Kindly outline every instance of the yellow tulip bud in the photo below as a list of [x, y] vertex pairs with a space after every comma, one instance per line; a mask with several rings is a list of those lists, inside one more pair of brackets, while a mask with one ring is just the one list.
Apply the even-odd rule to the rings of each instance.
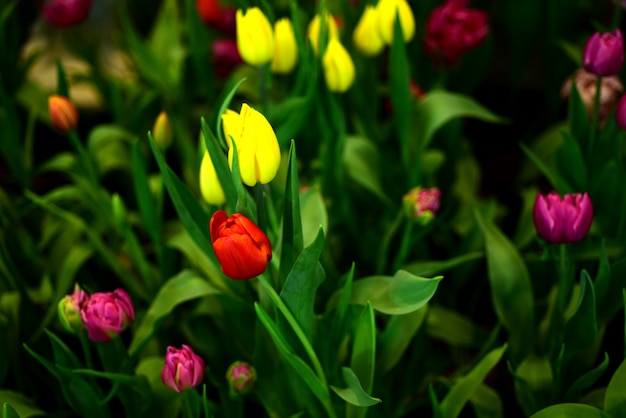
[[372, 6], [366, 6], [363, 14], [357, 24], [353, 33], [353, 41], [358, 50], [365, 55], [372, 56], [376, 55], [381, 51], [385, 44], [380, 34], [378, 26], [378, 18], [377, 9]]
[[274, 43], [273, 30], [271, 24], [260, 9], [256, 7], [246, 9], [245, 16], [240, 8], [236, 11], [237, 44], [238, 50], [243, 60], [248, 64], [256, 66], [268, 63], [272, 59], [274, 51]]
[[200, 177], [199, 182], [201, 194], [207, 203], [215, 205], [221, 205], [225, 203], [226, 199], [211, 158], [209, 152], [205, 151], [201, 164], [200, 171]]
[[280, 148], [273, 128], [262, 114], [244, 103], [239, 114], [231, 110], [227, 110], [222, 116], [223, 128], [229, 147], [229, 163], [232, 170], [232, 161], [234, 153], [231, 140], [234, 140], [237, 148], [239, 167], [242, 182], [249, 186], [253, 186], [258, 182], [264, 184], [269, 183], [275, 176], [280, 165]]
[[339, 36], [337, 25], [333, 17], [326, 11], [323, 15], [317, 14], [312, 20], [309, 25], [308, 30], [308, 37], [315, 53], [318, 54], [318, 47], [322, 17], [324, 18], [327, 29], [327, 43], [332, 39], [337, 39]]
[[271, 66], [272, 72], [276, 73], [287, 74], [293, 70], [298, 60], [297, 46], [293, 26], [290, 20], [286, 18], [278, 20], [275, 24], [274, 29], [275, 45], [274, 54]]
[[328, 44], [325, 52], [322, 61], [326, 83], [330, 91], [343, 93], [351, 87], [355, 77], [355, 68], [351, 57], [341, 43], [336, 39], [331, 39]]
[[380, 0], [377, 5], [378, 23], [380, 35], [386, 44], [391, 44], [393, 40], [394, 28], [396, 17], [396, 13], [399, 15], [404, 41], [407, 42], [411, 40], [415, 33], [415, 22], [412, 10], [406, 0]]
[[156, 143], [160, 148], [165, 149], [169, 147], [172, 141], [172, 130], [167, 113], [165, 111], [161, 111], [154, 123], [153, 130], [153, 137]]

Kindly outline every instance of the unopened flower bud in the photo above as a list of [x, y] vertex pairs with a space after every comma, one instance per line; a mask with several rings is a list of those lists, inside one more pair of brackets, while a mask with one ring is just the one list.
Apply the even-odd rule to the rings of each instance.
[[538, 235], [546, 241], [553, 244], [561, 244], [578, 242], [583, 239], [589, 230], [592, 223], [594, 210], [592, 203], [587, 193], [582, 194], [578, 193], [569, 194], [565, 194], [563, 198], [555, 192], [551, 192], [545, 196], [538, 194], [534, 204], [533, 213], [534, 222]]
[[84, 291], [76, 284], [73, 293], [66, 296], [58, 302], [58, 313], [59, 319], [63, 327], [68, 331], [74, 333], [80, 331], [83, 327], [83, 321], [81, 317], [81, 308], [87, 301], [89, 297], [85, 291]]
[[256, 372], [254, 368], [246, 362], [236, 361], [227, 369], [226, 378], [232, 391], [238, 394], [244, 395], [251, 391], [256, 381]]
[[403, 204], [409, 218], [414, 220], [423, 225], [429, 223], [435, 216], [439, 209], [440, 203], [441, 193], [438, 188], [426, 188], [416, 187], [408, 192], [403, 198]]
[[193, 388], [203, 381], [205, 370], [205, 364], [201, 357], [194, 352], [191, 347], [183, 344], [181, 350], [173, 346], [168, 346], [166, 354], [164, 367], [161, 374], [162, 382], [168, 387], [178, 392]]
[[52, 125], [58, 130], [62, 132], [67, 133], [75, 129], [78, 123], [78, 111], [72, 102], [66, 97], [54, 94], [49, 96], [48, 101], [49, 114]]
[[172, 139], [172, 130], [167, 113], [165, 111], [161, 111], [155, 121], [152, 132], [153, 138], [158, 146], [162, 149], [166, 149], [171, 145]]
[[621, 70], [624, 60], [624, 45], [622, 33], [618, 28], [613, 32], [601, 33], [597, 32], [592, 35], [587, 42], [584, 48], [583, 55], [583, 65], [586, 70], [598, 76], [608, 76], [617, 75]]

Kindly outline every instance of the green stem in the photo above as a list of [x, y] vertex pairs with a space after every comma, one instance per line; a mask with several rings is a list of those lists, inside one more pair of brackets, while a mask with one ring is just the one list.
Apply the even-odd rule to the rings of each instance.
[[394, 259], [393, 263], [393, 267], [394, 271], [397, 271], [406, 259], [410, 250], [410, 243], [411, 245], [414, 223], [412, 222], [408, 222], [406, 227], [403, 231], [402, 241]]
[[181, 392], [181, 398], [183, 418], [197, 418], [197, 414], [195, 414], [194, 409], [194, 395], [197, 395], [193, 389], [189, 389]]
[[571, 263], [567, 249], [567, 244], [560, 244], [557, 259], [557, 293], [550, 320], [548, 336], [549, 340], [549, 352], [551, 356], [559, 348], [561, 344], [564, 315], [566, 309], [570, 298], [573, 282], [570, 272]]
[[84, 356], [87, 369], [95, 370], [93, 363], [93, 361], [86, 330], [81, 330], [78, 332]]
[[391, 241], [393, 237], [405, 218], [405, 213], [403, 207], [398, 213], [391, 226], [387, 229], [385, 234], [381, 242], [378, 258], [377, 267], [377, 273], [380, 274], [384, 273], [386, 267], [388, 256], [389, 246]]
[[592, 122], [590, 126], [590, 133], [588, 147], [589, 158], [591, 158], [597, 129], [599, 108], [601, 91], [602, 77], [598, 76], [596, 80], [596, 90], [594, 100]]
[[72, 130], [67, 135], [73, 147], [79, 156], [80, 163], [85, 171], [89, 180], [94, 186], [98, 185], [98, 178], [96, 170], [92, 160], [77, 134], [76, 130]]
[[622, 14], [623, 12], [622, 8], [621, 1], [617, 0], [616, 2], [615, 0], [615, 11], [614, 11], [612, 23], [611, 28], [615, 29], [620, 27]]
[[289, 309], [285, 304], [265, 277], [263, 274], [257, 278], [274, 304], [284, 316], [287, 321], [300, 341], [311, 362], [316, 373], [323, 385], [327, 386], [326, 378], [320, 362], [313, 348], [296, 320]]

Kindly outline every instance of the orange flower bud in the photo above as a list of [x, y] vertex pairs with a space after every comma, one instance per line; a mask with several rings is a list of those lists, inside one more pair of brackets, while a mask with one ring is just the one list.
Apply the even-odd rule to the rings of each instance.
[[49, 114], [52, 125], [58, 130], [65, 133], [72, 131], [76, 128], [78, 121], [78, 111], [72, 102], [66, 97], [54, 94], [48, 97]]

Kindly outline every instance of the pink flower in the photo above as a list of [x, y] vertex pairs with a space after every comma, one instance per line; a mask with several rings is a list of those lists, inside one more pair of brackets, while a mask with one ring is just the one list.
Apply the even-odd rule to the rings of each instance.
[[126, 291], [122, 289], [117, 289], [112, 292], [100, 292], [92, 294], [81, 310], [81, 316], [84, 324], [88, 331], [88, 336], [92, 341], [101, 342], [106, 342], [111, 341], [112, 337], [122, 332], [134, 318], [134, 309], [130, 297]]
[[422, 224], [426, 224], [434, 218], [439, 209], [440, 203], [441, 193], [438, 188], [426, 188], [416, 187], [403, 196], [403, 203], [408, 216]]
[[256, 380], [256, 371], [250, 364], [240, 361], [235, 361], [228, 369], [226, 373], [226, 378], [232, 391], [241, 395], [248, 393], [252, 388]]
[[427, 19], [425, 48], [427, 53], [437, 59], [442, 59], [446, 66], [451, 67], [463, 53], [478, 46], [485, 39], [489, 32], [486, 13], [467, 8], [468, 0], [447, 0], [444, 4], [432, 11]]
[[555, 192], [551, 192], [546, 196], [539, 194], [534, 202], [533, 215], [535, 225], [538, 235], [546, 241], [553, 244], [573, 243], [581, 240], [587, 233], [591, 225], [593, 218], [593, 207], [590, 199], [587, 193], [582, 194], [578, 193], [568, 194], [564, 195], [563, 199]]
[[73, 26], [82, 23], [88, 17], [92, 4], [92, 0], [46, 0], [41, 8], [45, 19], [51, 24], [58, 27], [64, 27]]
[[624, 42], [621, 30], [617, 29], [613, 32], [609, 32], [600, 34], [599, 32], [594, 33], [588, 40], [584, 48], [583, 57], [583, 65], [586, 70], [598, 76], [610, 76], [618, 74], [622, 67], [624, 60]]
[[83, 328], [84, 325], [81, 316], [82, 307], [85, 305], [89, 298], [88, 294], [80, 288], [78, 284], [76, 284], [73, 293], [65, 296], [58, 304], [58, 313], [59, 319], [64, 328], [70, 332], [76, 332]]
[[220, 77], [224, 78], [230, 75], [235, 68], [243, 62], [238, 50], [236, 39], [217, 39], [212, 44], [212, 59], [216, 74]]
[[183, 344], [181, 349], [178, 349], [173, 346], [168, 346], [165, 358], [165, 364], [161, 376], [163, 383], [168, 387], [178, 392], [195, 387], [203, 380], [205, 371], [205, 365], [203, 360], [187, 345]]

